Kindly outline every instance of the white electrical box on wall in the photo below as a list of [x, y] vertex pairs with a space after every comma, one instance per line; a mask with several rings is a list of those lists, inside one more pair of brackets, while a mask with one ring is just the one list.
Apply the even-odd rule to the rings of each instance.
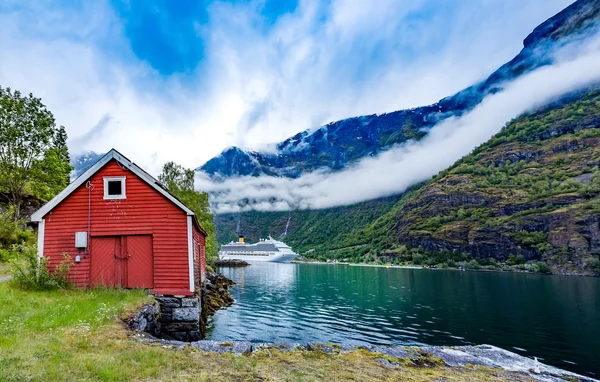
[[75, 235], [75, 247], [78, 248], [87, 248], [87, 232], [76, 232]]

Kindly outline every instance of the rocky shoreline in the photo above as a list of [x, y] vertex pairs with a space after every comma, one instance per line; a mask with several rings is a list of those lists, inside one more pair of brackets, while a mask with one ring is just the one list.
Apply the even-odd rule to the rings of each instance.
[[213, 265], [216, 267], [246, 267], [251, 265], [247, 262], [243, 260], [229, 259], [220, 259], [215, 261]]
[[229, 306], [235, 301], [229, 292], [229, 287], [235, 284], [233, 281], [218, 273], [212, 272], [207, 272], [207, 278], [202, 289], [202, 294], [201, 298], [202, 302], [202, 308], [200, 314], [200, 319], [201, 335], [204, 339], [208, 325], [209, 317], [215, 314], [216, 311], [222, 308]]
[[383, 366], [394, 369], [407, 363], [417, 366], [431, 366], [435, 365], [455, 368], [467, 366], [480, 366], [503, 369], [507, 371], [520, 373], [540, 381], [567, 381], [598, 382], [598, 380], [544, 364], [538, 361], [491, 345], [463, 346], [448, 347], [440, 346], [394, 346], [368, 345], [364, 346], [317, 343], [254, 343], [247, 341], [237, 341], [223, 342], [207, 340], [188, 342], [163, 340], [152, 337], [145, 333], [138, 333], [133, 336], [134, 340], [141, 343], [161, 345], [162, 347], [181, 350], [191, 348], [207, 352], [214, 352], [219, 354], [230, 353], [239, 356], [251, 356], [256, 353], [264, 352], [270, 355], [273, 351], [319, 352], [333, 356], [355, 351], [365, 351], [371, 353]]

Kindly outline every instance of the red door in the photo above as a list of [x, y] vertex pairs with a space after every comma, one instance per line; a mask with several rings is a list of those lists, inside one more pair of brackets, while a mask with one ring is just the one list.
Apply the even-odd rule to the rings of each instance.
[[126, 241], [128, 269], [127, 275], [128, 279], [127, 288], [153, 288], [153, 262], [152, 239], [151, 235], [137, 235], [135, 236], [127, 236]]
[[115, 274], [122, 269], [116, 266], [117, 258], [121, 256], [121, 237], [96, 237], [92, 239], [91, 264], [91, 282], [93, 286], [109, 286], [113, 287], [123, 285], [119, 282], [123, 276]]
[[91, 282], [93, 286], [104, 286], [134, 288], [153, 288], [153, 268], [152, 239], [151, 235], [135, 236], [97, 237], [92, 238], [91, 265]]

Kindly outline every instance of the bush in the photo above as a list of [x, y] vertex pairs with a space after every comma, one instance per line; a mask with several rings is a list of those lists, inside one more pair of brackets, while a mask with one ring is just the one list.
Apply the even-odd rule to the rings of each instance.
[[0, 248], [0, 261], [5, 262], [9, 262], [9, 261], [21, 259], [27, 256], [27, 253], [31, 250], [35, 250], [30, 246], [26, 244], [13, 244], [4, 248]]
[[547, 274], [551, 273], [550, 267], [544, 262], [538, 262], [534, 264], [533, 267], [534, 272], [543, 273]]
[[510, 266], [523, 264], [525, 263], [525, 259], [523, 255], [518, 255], [516, 256], [512, 254], [510, 254], [508, 258], [507, 263]]
[[481, 268], [481, 267], [477, 260], [474, 259], [466, 263], [465, 268], [465, 269], [476, 270]]
[[423, 255], [419, 254], [413, 254], [412, 259], [412, 263], [416, 265], [420, 265], [423, 263], [424, 257]]
[[22, 228], [26, 225], [24, 221], [14, 220], [14, 209], [10, 208], [0, 214], [0, 247], [3, 251], [0, 255], [0, 260], [5, 261], [9, 259], [4, 257], [9, 257], [7, 251], [9, 251], [11, 246], [31, 242], [34, 236], [33, 232]]
[[12, 269], [13, 277], [12, 282], [21, 289], [30, 290], [41, 290], [64, 289], [70, 288], [71, 284], [68, 280], [68, 275], [70, 268], [73, 264], [72, 258], [66, 253], [63, 254], [63, 260], [55, 268], [53, 272], [50, 271], [47, 257], [38, 258], [35, 248], [30, 247], [26, 254], [27, 264], [24, 266], [15, 261], [12, 264]]
[[589, 263], [590, 267], [595, 273], [600, 274], [600, 259], [596, 257], [591, 257]]
[[442, 269], [446, 269], [450, 266], [446, 263], [441, 263], [437, 265], [437, 267]]
[[535, 246], [539, 244], [543, 244], [547, 243], [547, 234], [543, 232], [538, 232], [534, 231], [530, 232], [523, 230], [516, 233], [515, 236], [516, 241], [521, 244], [531, 246]]

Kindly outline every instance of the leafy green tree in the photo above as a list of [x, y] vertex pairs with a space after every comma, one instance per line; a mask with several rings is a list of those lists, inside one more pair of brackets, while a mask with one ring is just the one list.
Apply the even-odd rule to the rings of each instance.
[[64, 126], [60, 126], [56, 131], [53, 141], [53, 146], [45, 154], [43, 160], [36, 162], [36, 166], [34, 166], [35, 175], [31, 184], [32, 193], [40, 198], [44, 200], [48, 200], [61, 191], [70, 183], [70, 174], [73, 169], [70, 163], [70, 159], [66, 142], [67, 138], [66, 132]]
[[206, 242], [206, 252], [207, 258], [216, 258], [218, 251], [218, 244], [216, 238], [215, 227], [213, 223], [213, 216], [210, 210], [207, 192], [199, 192], [194, 189], [194, 171], [183, 167], [173, 162], [168, 162], [163, 167], [162, 172], [158, 178], [167, 188], [168, 190], [190, 209], [194, 212], [201, 226], [208, 234]]
[[43, 199], [48, 199], [65, 187], [68, 183], [71, 170], [66, 143], [67, 136], [64, 127], [56, 128], [53, 115], [43, 104], [40, 99], [35, 97], [31, 94], [24, 96], [18, 91], [0, 87], [0, 188], [3, 194], [14, 208], [15, 218], [19, 219], [22, 201], [26, 195], [32, 194]]

